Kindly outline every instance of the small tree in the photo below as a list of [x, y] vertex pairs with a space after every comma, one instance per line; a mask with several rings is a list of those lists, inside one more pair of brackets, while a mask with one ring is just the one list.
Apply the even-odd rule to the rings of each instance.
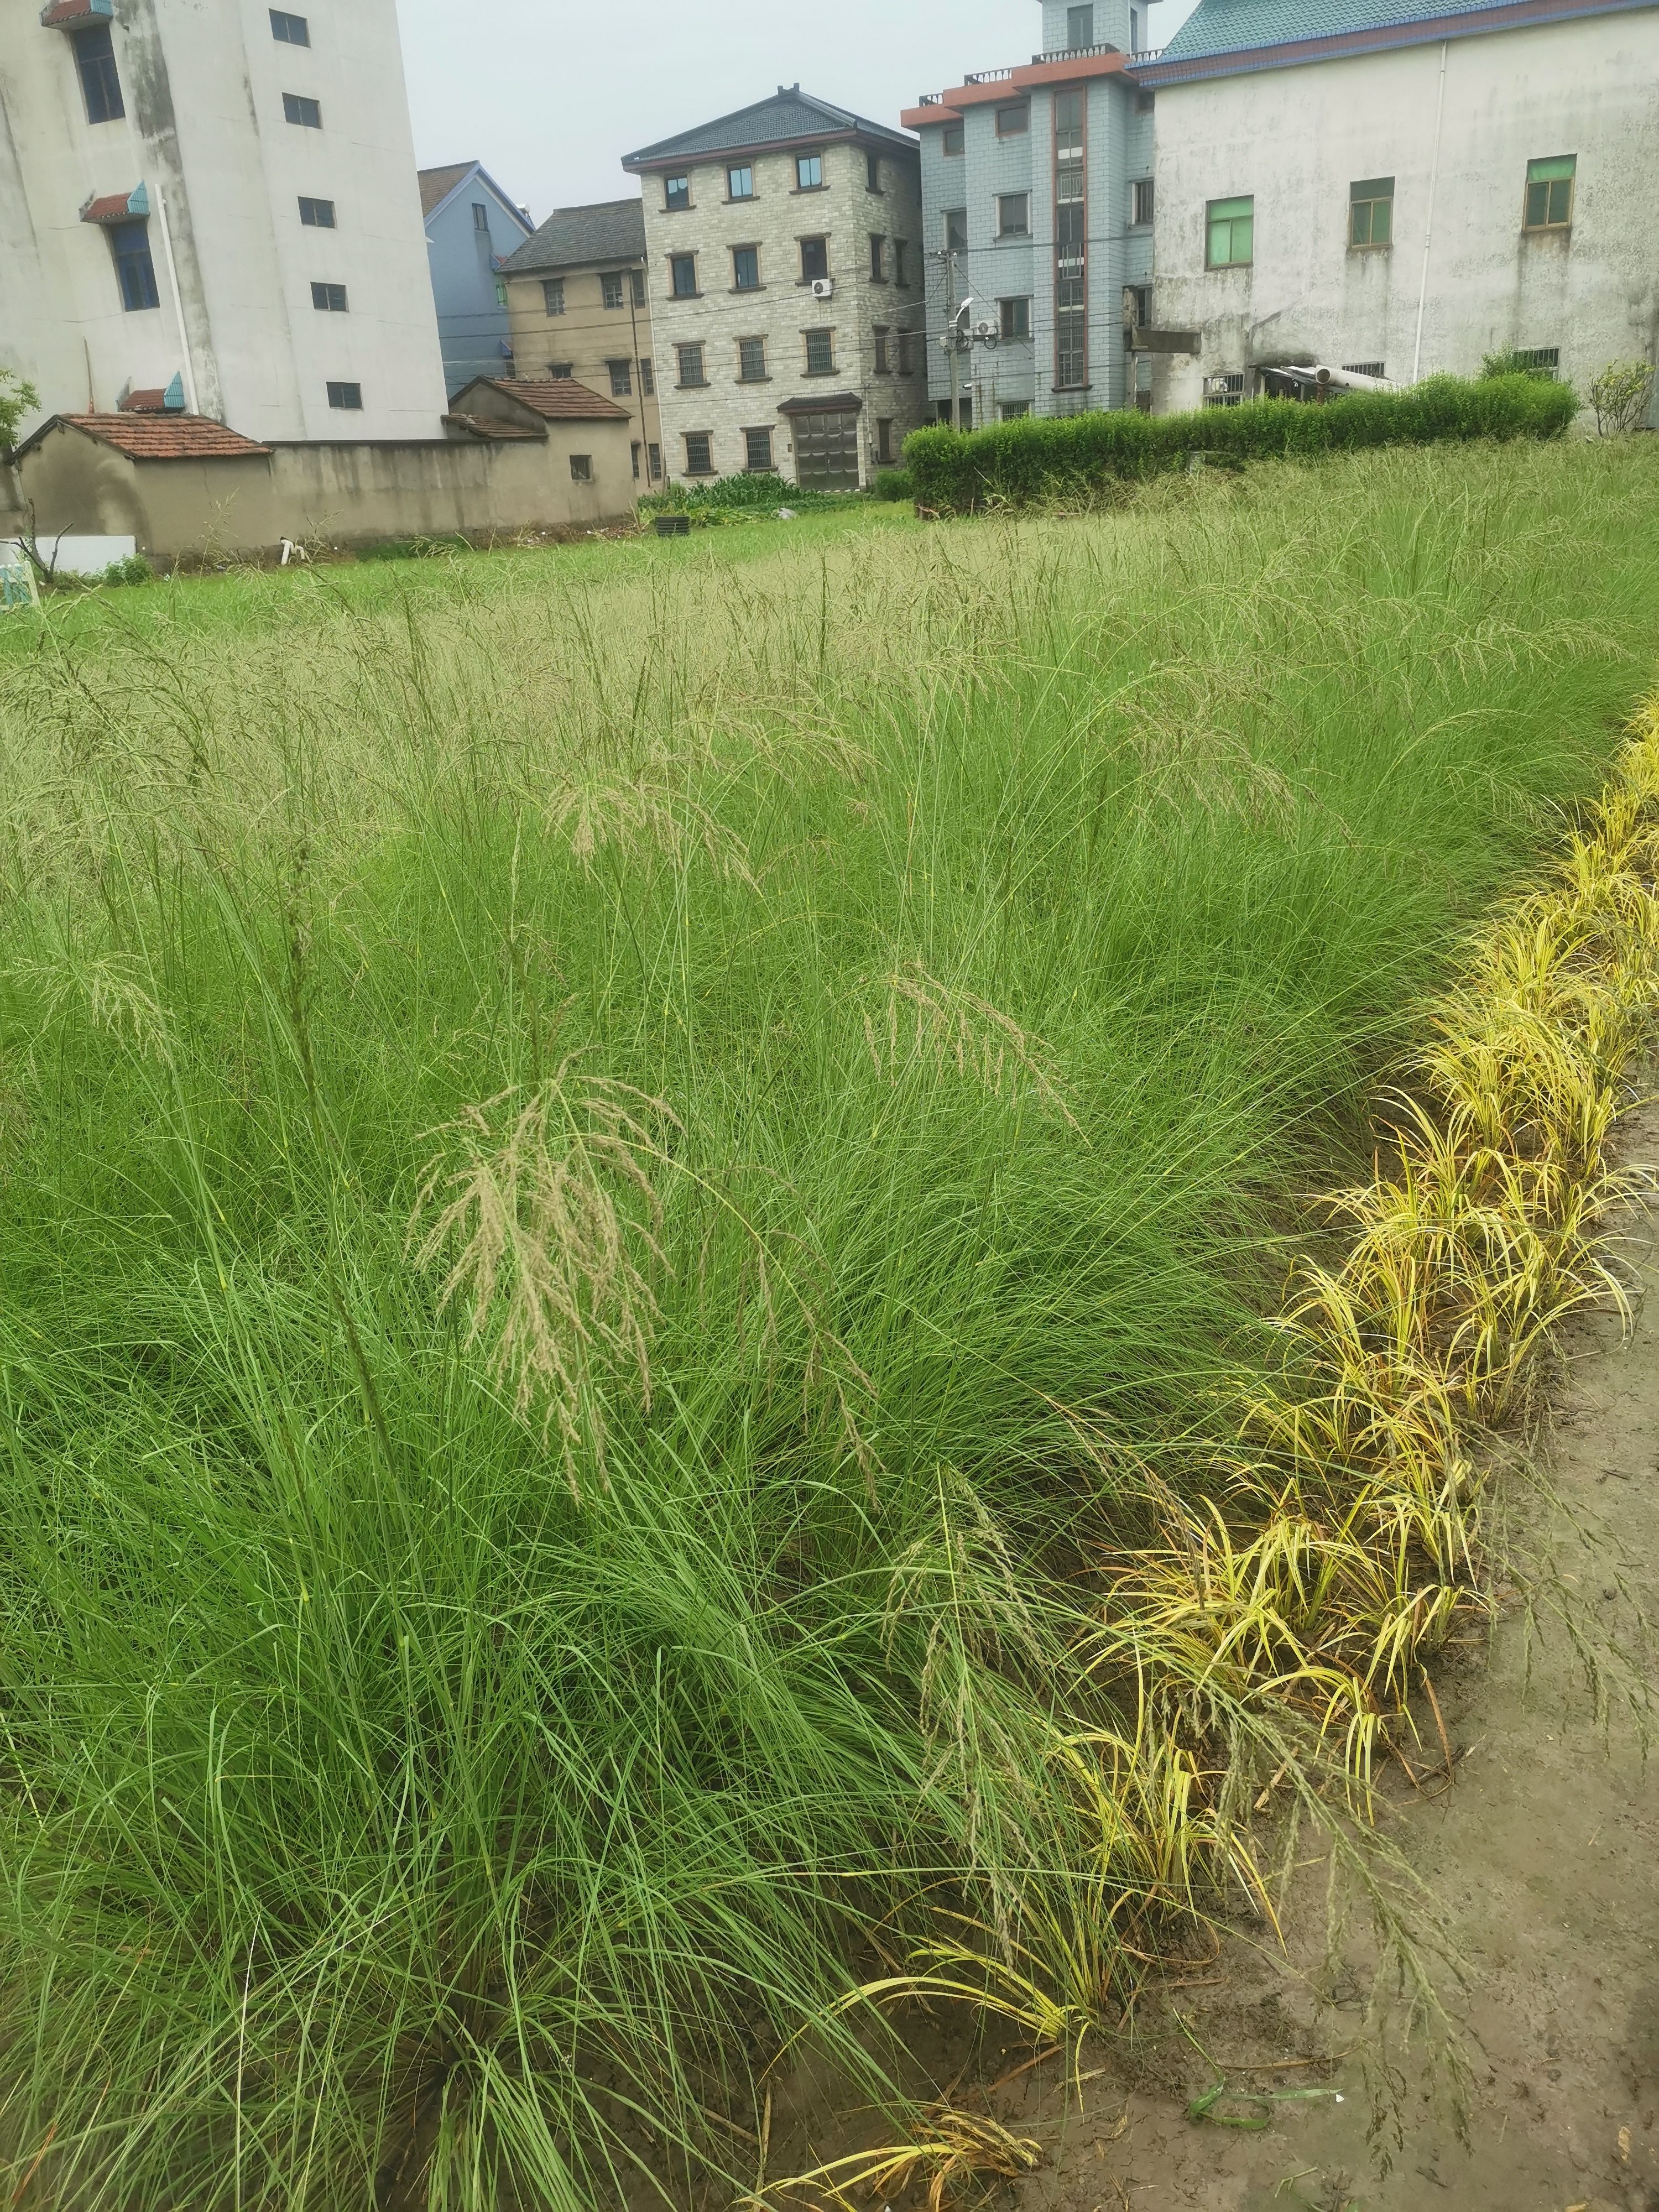
[[10, 370], [0, 369], [0, 460], [9, 465], [15, 445], [17, 428], [24, 417], [40, 406], [39, 394], [32, 385]]
[[1589, 392], [1600, 436], [1632, 434], [1641, 426], [1648, 412], [1655, 389], [1656, 372], [1654, 366], [1641, 360], [1610, 362], [1590, 382]]

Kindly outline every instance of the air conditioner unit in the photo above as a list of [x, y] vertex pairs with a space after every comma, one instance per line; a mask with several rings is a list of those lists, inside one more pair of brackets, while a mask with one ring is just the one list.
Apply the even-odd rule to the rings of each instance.
[[811, 282], [812, 296], [817, 301], [827, 301], [833, 298], [835, 291], [835, 282], [830, 278], [819, 278]]
[[1000, 337], [1000, 326], [994, 321], [985, 319], [975, 324], [973, 336], [977, 342], [982, 344], [995, 344]]

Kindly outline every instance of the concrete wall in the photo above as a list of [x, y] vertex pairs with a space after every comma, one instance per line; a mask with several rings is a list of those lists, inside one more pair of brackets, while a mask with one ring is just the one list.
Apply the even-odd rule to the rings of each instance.
[[[112, 29], [126, 115], [114, 123], [88, 123], [68, 35], [42, 27], [37, 0], [0, 0], [0, 364], [21, 369], [41, 389], [44, 413], [112, 407], [128, 386], [165, 386], [180, 374], [198, 407], [260, 439], [436, 435], [445, 395], [392, 0], [297, 0], [311, 27], [309, 48], [276, 43], [264, 0], [124, 0]], [[78, 216], [89, 198], [130, 192], [144, 185], [160, 307], [125, 311], [104, 232]], [[324, 128], [314, 131], [284, 120], [285, 91], [319, 100]], [[300, 196], [334, 200], [339, 221], [332, 232], [301, 225]], [[329, 381], [361, 383], [365, 411], [344, 416], [328, 407]], [[311, 303], [313, 281], [346, 284], [349, 313], [319, 313]]]
[[[482, 175], [474, 174], [427, 217], [425, 228], [447, 392], [453, 396], [475, 378], [513, 375], [514, 369], [507, 283], [493, 265], [522, 246], [534, 228]], [[485, 228], [479, 228], [474, 208], [483, 208]], [[526, 373], [543, 374], [539, 364]]]
[[[49, 434], [21, 463], [22, 483], [40, 532], [134, 536], [144, 556], [163, 566], [184, 557], [264, 557], [284, 539], [348, 547], [416, 536], [477, 535], [599, 525], [627, 515], [635, 498], [624, 423], [552, 424], [547, 443], [287, 444], [264, 456], [197, 461], [137, 462], [68, 427]], [[593, 481], [576, 483], [569, 464], [576, 453], [590, 457]]]
[[[744, 430], [770, 428], [777, 468], [793, 477], [793, 447], [788, 417], [777, 411], [785, 401], [854, 392], [863, 400], [860, 429], [864, 481], [878, 465], [878, 424], [887, 420], [896, 458], [908, 432], [927, 419], [923, 353], [926, 309], [920, 179], [915, 160], [889, 144], [880, 147], [882, 191], [870, 192], [864, 145], [837, 142], [822, 146], [824, 187], [805, 194], [795, 188], [794, 151], [733, 156], [754, 167], [755, 198], [733, 204], [727, 199], [726, 159], [690, 162], [691, 208], [668, 213], [660, 175], [643, 177], [652, 318], [657, 352], [665, 459], [670, 478], [685, 478], [685, 434], [710, 433], [716, 474], [729, 476], [744, 468]], [[801, 280], [800, 239], [827, 235], [834, 299], [820, 304]], [[872, 281], [871, 234], [906, 244], [907, 284]], [[834, 331], [835, 371], [823, 377], [806, 374], [805, 331], [818, 327]], [[678, 343], [698, 341], [704, 344], [708, 386], [683, 390], [678, 380]], [[733, 289], [732, 249], [747, 244], [759, 248], [762, 290], [741, 295]], [[738, 339], [764, 337], [769, 375], [764, 384], [739, 382]], [[670, 256], [697, 254], [701, 297], [676, 301], [671, 291]], [[877, 371], [875, 331], [879, 324], [889, 332], [889, 369]], [[915, 366], [908, 377], [897, 374], [900, 335], [909, 337]]]
[[[1647, 9], [1448, 41], [1431, 258], [1424, 291], [1424, 250], [1435, 160], [1442, 48], [1433, 44], [1205, 82], [1168, 84], [1158, 92], [1156, 323], [1201, 332], [1202, 354], [1159, 359], [1155, 374], [1160, 409], [1198, 404], [1205, 375], [1291, 361], [1383, 362], [1389, 378], [1409, 381], [1418, 363], [1418, 310], [1423, 300], [1420, 373], [1478, 371], [1483, 352], [1503, 347], [1559, 348], [1561, 374], [1580, 386], [1612, 357], [1655, 357], [1659, 338], [1659, 258], [1654, 249], [1655, 186], [1659, 180], [1659, 11]], [[1523, 234], [1522, 205], [1528, 161], [1571, 153], [1578, 158], [1571, 232]], [[1249, 192], [1255, 197], [1255, 263], [1246, 269], [1205, 270], [1206, 202]], [[1392, 246], [1363, 251], [1348, 246], [1348, 189], [1355, 179], [1395, 178]]]
[[[547, 311], [544, 276], [511, 276], [507, 281], [515, 374], [533, 379], [565, 368], [576, 380], [628, 410], [632, 419], [630, 442], [642, 447], [641, 489], [648, 489], [650, 448], [655, 448], [660, 460], [663, 432], [656, 392], [665, 369], [653, 347], [649, 285], [644, 305], [634, 304], [631, 279], [640, 264], [610, 262], [557, 272], [563, 284], [564, 313], [552, 317]], [[621, 308], [604, 306], [601, 273], [608, 270], [625, 276]], [[629, 393], [614, 395], [609, 365], [613, 360], [632, 363]], [[650, 365], [648, 391], [642, 362]]]

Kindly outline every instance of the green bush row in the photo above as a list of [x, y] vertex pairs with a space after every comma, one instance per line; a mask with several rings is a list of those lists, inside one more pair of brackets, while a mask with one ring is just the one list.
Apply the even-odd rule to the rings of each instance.
[[1477, 380], [1438, 376], [1398, 392], [1352, 392], [1317, 405], [1273, 398], [1159, 416], [1129, 410], [1095, 411], [1062, 418], [1024, 418], [963, 435], [946, 427], [924, 428], [907, 439], [903, 455], [918, 504], [939, 512], [969, 513], [988, 502], [1016, 502], [1079, 495], [1108, 482], [1144, 479], [1201, 457], [1228, 462], [1310, 456], [1367, 447], [1480, 439], [1554, 438], [1566, 432], [1580, 404], [1571, 386], [1516, 374]]

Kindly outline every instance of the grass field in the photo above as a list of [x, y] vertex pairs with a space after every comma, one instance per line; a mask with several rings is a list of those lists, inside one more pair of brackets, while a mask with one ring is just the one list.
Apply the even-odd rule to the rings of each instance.
[[0, 1710], [5, 1726], [0, 2147], [14, 2203], [102, 2208], [599, 2207], [726, 2173], [766, 2067], [804, 2027], [878, 2100], [891, 2031], [848, 1993], [951, 1911], [1006, 1969], [1110, 1995], [1127, 1895], [1169, 1893], [1059, 1747], [1104, 1722], [1076, 1658], [1082, 1571], [1122, 1522], [1132, 1465], [1184, 1466], [1223, 1378], [1256, 1360], [1308, 1192], [1363, 1152], [1365, 1098], [1472, 919], [1561, 838], [1659, 659], [1659, 454], [1634, 445], [1419, 453], [1159, 485], [1115, 514], [925, 528], [898, 514], [730, 530], [696, 539], [149, 586], [16, 617], [0, 638], [0, 1372], [9, 1478], [0, 1494]]

